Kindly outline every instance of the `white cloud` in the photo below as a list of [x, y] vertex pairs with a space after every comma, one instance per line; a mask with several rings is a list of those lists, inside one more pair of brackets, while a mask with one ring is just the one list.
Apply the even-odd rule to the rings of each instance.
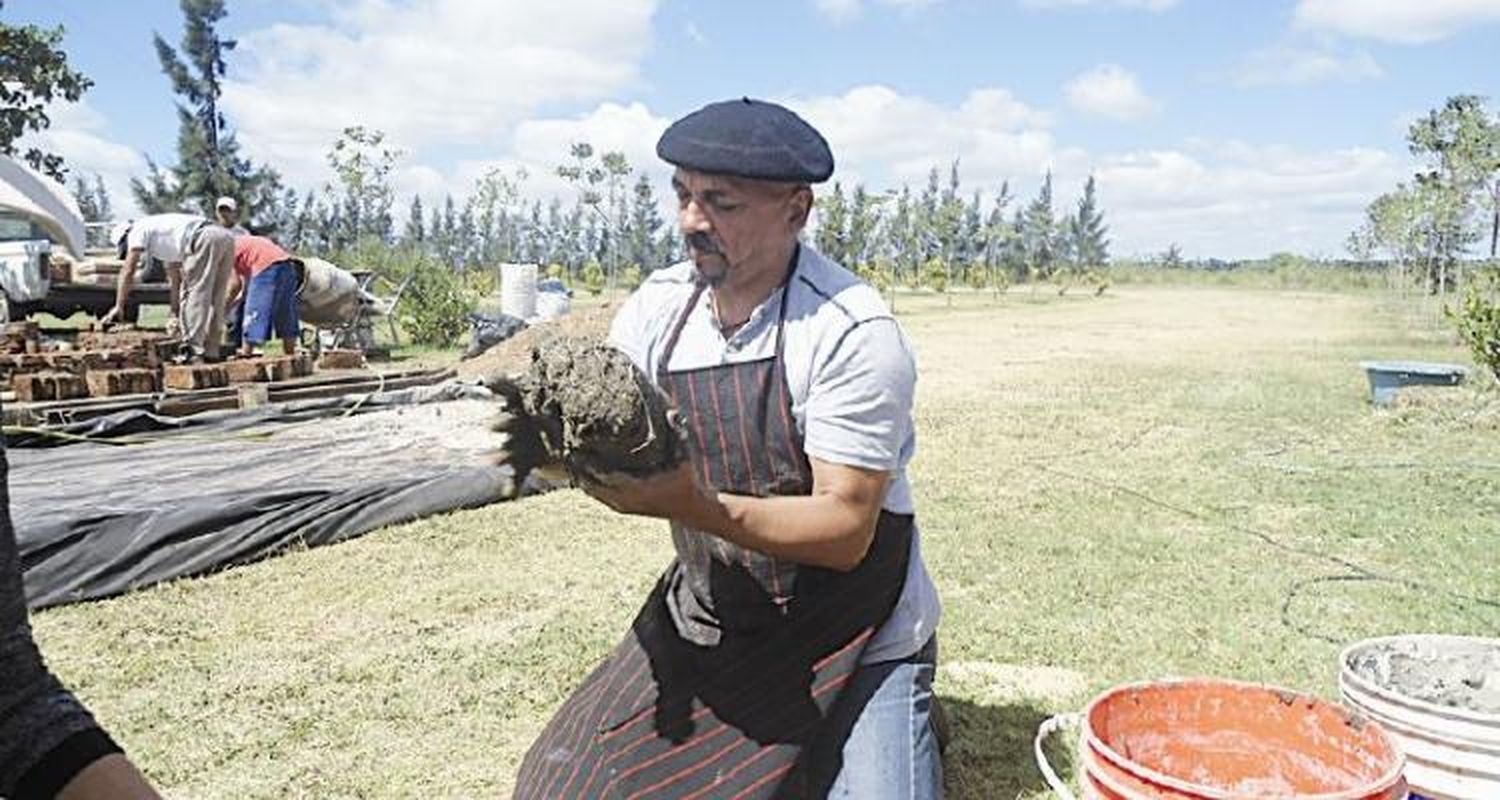
[[932, 166], [943, 170], [958, 157], [965, 191], [995, 189], [1005, 179], [1024, 202], [1035, 194], [1043, 170], [1053, 169], [1057, 213], [1071, 209], [1088, 174], [1095, 174], [1117, 255], [1160, 252], [1175, 241], [1193, 256], [1256, 257], [1284, 250], [1338, 255], [1369, 201], [1405, 176], [1410, 166], [1402, 155], [1366, 147], [1313, 151], [1238, 142], [1184, 142], [1180, 146], [1140, 151], [1092, 153], [1060, 142], [1049, 114], [1028, 105], [1003, 88], [980, 88], [956, 104], [945, 104], [880, 86], [863, 86], [835, 96], [787, 99], [786, 103], [819, 128], [830, 141], [837, 163], [835, 178], [847, 186], [861, 182], [875, 192], [907, 183], [919, 190]]
[[1361, 51], [1339, 53], [1326, 48], [1318, 49], [1279, 45], [1253, 51], [1237, 69], [1232, 77], [1234, 83], [1242, 87], [1311, 84], [1331, 81], [1354, 82], [1382, 77], [1384, 72], [1369, 52]]
[[421, 162], [403, 162], [393, 171], [392, 184], [400, 201], [399, 217], [413, 194], [420, 195], [428, 209], [443, 202], [445, 195], [451, 195], [460, 203], [473, 192], [476, 182], [488, 172], [497, 168], [508, 176], [515, 176], [518, 170], [526, 175], [519, 188], [526, 200], [561, 198], [570, 203], [575, 196], [575, 189], [556, 175], [556, 167], [568, 161], [570, 146], [576, 142], [589, 142], [597, 153], [616, 151], [623, 153], [635, 172], [643, 172], [654, 181], [660, 198], [664, 201], [671, 168], [655, 156], [655, 143], [670, 122], [639, 103], [624, 105], [606, 101], [587, 113], [569, 117], [539, 118], [520, 121], [505, 142], [498, 142], [493, 156], [460, 160], [445, 171]]
[[1118, 65], [1103, 64], [1076, 76], [1065, 85], [1064, 91], [1069, 104], [1080, 111], [1121, 120], [1136, 120], [1153, 114], [1159, 105], [1144, 93], [1134, 75]]
[[1500, 0], [1300, 0], [1294, 12], [1294, 25], [1302, 29], [1330, 31], [1347, 35], [1410, 44], [1437, 41], [1474, 26], [1500, 22]]
[[1096, 170], [1101, 197], [1121, 252], [1157, 252], [1176, 241], [1189, 255], [1235, 257], [1258, 256], [1284, 250], [1338, 255], [1345, 237], [1359, 222], [1366, 204], [1405, 175], [1409, 167], [1403, 158], [1383, 150], [1356, 148], [1311, 152], [1234, 141], [1194, 146], [1194, 152], [1158, 149], [1101, 157]]
[[[814, 0], [814, 4], [822, 14], [838, 22], [846, 21], [859, 16], [863, 7], [863, 0]], [[920, 10], [936, 4], [941, 0], [875, 0], [878, 4], [908, 12]]]
[[958, 106], [945, 106], [917, 96], [903, 95], [886, 86], [861, 86], [837, 96], [789, 99], [784, 101], [821, 131], [834, 151], [838, 178], [846, 183], [862, 179], [874, 182], [924, 181], [931, 167], [944, 168], [957, 157], [968, 180], [981, 182], [1038, 174], [1060, 154], [1049, 128], [1051, 116], [1025, 103], [1001, 88], [975, 89]]
[[426, 147], [481, 147], [499, 145], [512, 126], [550, 104], [598, 101], [635, 83], [649, 41], [656, 0], [587, 0], [566, 4], [530, 2], [526, 0], [355, 0], [353, 5], [336, 9], [327, 25], [276, 25], [241, 36], [231, 83], [226, 84], [224, 102], [249, 155], [274, 163], [295, 184], [317, 183], [326, 173], [323, 156], [342, 127], [359, 123], [385, 131], [392, 142], [419, 155]]
[[1178, 4], [1179, 0], [1022, 0], [1022, 4], [1027, 7], [1041, 9], [1069, 8], [1095, 6], [1111, 7], [1146, 10], [1152, 12], [1160, 12], [1170, 9]]
[[51, 124], [47, 130], [30, 135], [22, 142], [36, 144], [46, 150], [63, 156], [70, 181], [79, 176], [92, 183], [95, 173], [101, 177], [109, 194], [115, 214], [123, 217], [137, 215], [137, 207], [129, 189], [131, 175], [140, 176], [146, 172], [145, 157], [134, 148], [108, 138], [109, 120], [84, 100], [77, 103], [55, 103], [47, 106]]

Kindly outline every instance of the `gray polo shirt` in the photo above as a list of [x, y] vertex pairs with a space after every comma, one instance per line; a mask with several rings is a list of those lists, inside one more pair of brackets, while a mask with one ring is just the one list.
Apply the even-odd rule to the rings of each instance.
[[[891, 472], [883, 507], [895, 513], [915, 513], [906, 467], [916, 447], [911, 411], [917, 370], [909, 345], [878, 292], [804, 243], [790, 284], [772, 294], [739, 330], [726, 339], [715, 321], [710, 292], [704, 292], [689, 314], [667, 370], [673, 372], [761, 359], [774, 355], [777, 323], [783, 291], [788, 292], [784, 336], [784, 359], [794, 418], [809, 456], [826, 462]], [[671, 329], [693, 292], [693, 264], [685, 262], [654, 272], [624, 304], [614, 320], [609, 339], [653, 378]], [[896, 660], [914, 655], [935, 631], [941, 607], [921, 555], [920, 537], [914, 530], [907, 579], [895, 611], [870, 642], [862, 663]]]

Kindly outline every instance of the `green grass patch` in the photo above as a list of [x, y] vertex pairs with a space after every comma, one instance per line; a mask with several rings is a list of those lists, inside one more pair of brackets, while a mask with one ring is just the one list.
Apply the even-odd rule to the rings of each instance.
[[[1466, 360], [1439, 318], [1376, 293], [1125, 285], [1097, 298], [1013, 289], [1007, 294], [901, 295], [896, 306], [919, 355], [918, 456], [912, 467], [926, 555], [945, 602], [938, 690], [949, 709], [957, 736], [947, 763], [949, 796], [963, 800], [1046, 796], [1028, 746], [1036, 725], [1049, 713], [1078, 709], [1093, 693], [1115, 683], [1171, 675], [1211, 675], [1272, 682], [1334, 697], [1340, 643], [1404, 630], [1494, 634], [1500, 612], [1453, 596], [1500, 594], [1494, 522], [1500, 515], [1500, 470], [1494, 444], [1500, 413], [1491, 384], [1420, 394], [1390, 410], [1371, 409], [1359, 359], [1392, 357]], [[613, 646], [672, 551], [664, 524], [615, 516], [576, 491], [399, 525], [346, 543], [102, 602], [41, 613], [36, 628], [54, 666], [86, 698], [149, 773], [175, 797], [503, 797], [526, 747], [568, 692]], [[1419, 590], [1370, 581], [1311, 583], [1283, 609], [1303, 582], [1347, 571], [1330, 557], [1427, 586]]]

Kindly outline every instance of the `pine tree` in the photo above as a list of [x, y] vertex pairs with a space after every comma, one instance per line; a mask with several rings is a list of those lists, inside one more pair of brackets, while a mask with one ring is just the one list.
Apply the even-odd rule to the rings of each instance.
[[886, 222], [884, 235], [886, 251], [891, 259], [895, 272], [893, 277], [895, 284], [905, 280], [911, 285], [915, 283], [922, 257], [918, 244], [919, 234], [919, 215], [908, 186], [904, 185], [896, 198], [894, 210]]
[[420, 195], [413, 195], [402, 237], [404, 243], [420, 247], [425, 244], [426, 235], [424, 213]]
[[438, 251], [443, 262], [451, 268], [456, 268], [458, 264], [459, 247], [458, 242], [458, 216], [455, 201], [452, 195], [448, 194], [445, 198], [441, 220], [440, 232], [437, 236]]
[[815, 248], [830, 259], [847, 267], [853, 267], [848, 248], [849, 236], [849, 211], [840, 182], [835, 182], [832, 191], [817, 200], [818, 219], [815, 240]]
[[1051, 277], [1055, 268], [1058, 227], [1054, 214], [1052, 196], [1052, 174], [1049, 168], [1037, 197], [1026, 209], [1022, 231], [1022, 236], [1029, 270], [1036, 279], [1044, 280]]
[[320, 213], [319, 208], [319, 199], [313, 190], [309, 190], [304, 197], [298, 209], [283, 245], [296, 251], [312, 254], [326, 254], [326, 243], [321, 241], [318, 234]]
[[940, 245], [936, 233], [941, 192], [939, 171], [935, 166], [930, 169], [927, 184], [912, 210], [912, 242], [915, 246], [914, 259], [914, 266], [923, 265], [938, 254]]
[[178, 163], [163, 175], [152, 163], [146, 180], [132, 179], [131, 188], [142, 208], [150, 210], [192, 207], [209, 216], [217, 196], [229, 196], [240, 200], [247, 221], [259, 220], [263, 214], [279, 217], [281, 209], [272, 209], [283, 197], [278, 173], [266, 166], [256, 166], [240, 155], [239, 146], [220, 109], [223, 79], [226, 73], [225, 54], [235, 48], [236, 41], [219, 38], [216, 27], [227, 15], [224, 0], [180, 0], [185, 25], [180, 54], [158, 34], [153, 41], [163, 71], [179, 99], [177, 106], [179, 129], [177, 148]]
[[1016, 207], [1010, 223], [1009, 235], [1002, 250], [1002, 261], [1013, 282], [1028, 279], [1029, 265], [1025, 234], [1025, 215], [1023, 209]]
[[866, 263], [873, 258], [880, 221], [880, 203], [883, 198], [871, 195], [862, 184], [855, 186], [849, 205], [846, 249], [849, 262], [844, 265], [852, 269]]
[[985, 234], [981, 195], [979, 190], [975, 188], [970, 201], [964, 209], [962, 224], [960, 229], [956, 254], [957, 268], [963, 281], [972, 286], [983, 286], [988, 278], [983, 261], [985, 250]]
[[1104, 267], [1108, 261], [1108, 248], [1107, 229], [1097, 202], [1095, 177], [1090, 176], [1086, 182], [1083, 196], [1079, 201], [1076, 213], [1073, 218], [1072, 236], [1073, 242], [1072, 249], [1074, 258], [1082, 270], [1094, 270]]
[[1006, 211], [1012, 199], [1007, 180], [1002, 185], [993, 202], [990, 213], [986, 219], [983, 232], [983, 249], [980, 257], [987, 268], [996, 268], [1002, 265], [1002, 255], [1015, 231], [1006, 220]]
[[459, 215], [455, 237], [454, 262], [459, 270], [465, 270], [477, 265], [482, 255], [477, 247], [478, 239], [476, 228], [473, 198], [471, 197], [464, 204], [463, 210]]
[[664, 265], [665, 256], [658, 251], [658, 233], [664, 222], [651, 180], [643, 172], [633, 187], [632, 197], [628, 222], [628, 236], [626, 244], [626, 263], [636, 265], [644, 276]]
[[428, 251], [441, 261], [443, 257], [443, 233], [441, 207], [435, 206], [431, 209], [429, 221], [426, 230], [426, 241], [428, 245]]
[[587, 244], [585, 238], [584, 220], [586, 212], [581, 203], [575, 202], [565, 216], [558, 259], [566, 268], [569, 282], [573, 281], [575, 276], [587, 258]]

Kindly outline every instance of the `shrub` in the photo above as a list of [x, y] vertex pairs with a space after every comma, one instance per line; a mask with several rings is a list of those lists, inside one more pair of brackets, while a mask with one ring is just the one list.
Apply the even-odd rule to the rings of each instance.
[[498, 270], [489, 268], [478, 268], [463, 273], [463, 280], [471, 294], [478, 299], [488, 298], [497, 294], [499, 290]]
[[966, 272], [966, 282], [970, 289], [979, 290], [989, 288], [994, 270], [990, 265], [982, 263], [971, 263]]
[[1457, 308], [1445, 307], [1445, 313], [1455, 323], [1459, 336], [1470, 349], [1477, 364], [1487, 369], [1500, 379], [1500, 266], [1491, 265], [1482, 271], [1476, 271], [1474, 278], [1465, 292]]
[[398, 319], [403, 329], [417, 345], [446, 347], [456, 342], [468, 329], [468, 315], [476, 306], [466, 291], [462, 279], [450, 269], [426, 256], [418, 256], [410, 266], [410, 281], [398, 309]]
[[633, 291], [641, 285], [643, 278], [641, 269], [638, 265], [630, 264], [624, 267], [620, 273], [619, 283], [621, 287], [629, 291]]
[[939, 293], [947, 291], [949, 277], [946, 263], [941, 259], [935, 257], [927, 261], [922, 270], [921, 281], [922, 285]]
[[581, 282], [586, 290], [591, 294], [596, 296], [602, 293], [605, 286], [606, 275], [598, 261], [591, 259], [584, 267], [581, 277]]
[[854, 266], [854, 271], [856, 275], [873, 287], [882, 292], [886, 291], [891, 283], [889, 270], [881, 265], [868, 262], [862, 262]]

